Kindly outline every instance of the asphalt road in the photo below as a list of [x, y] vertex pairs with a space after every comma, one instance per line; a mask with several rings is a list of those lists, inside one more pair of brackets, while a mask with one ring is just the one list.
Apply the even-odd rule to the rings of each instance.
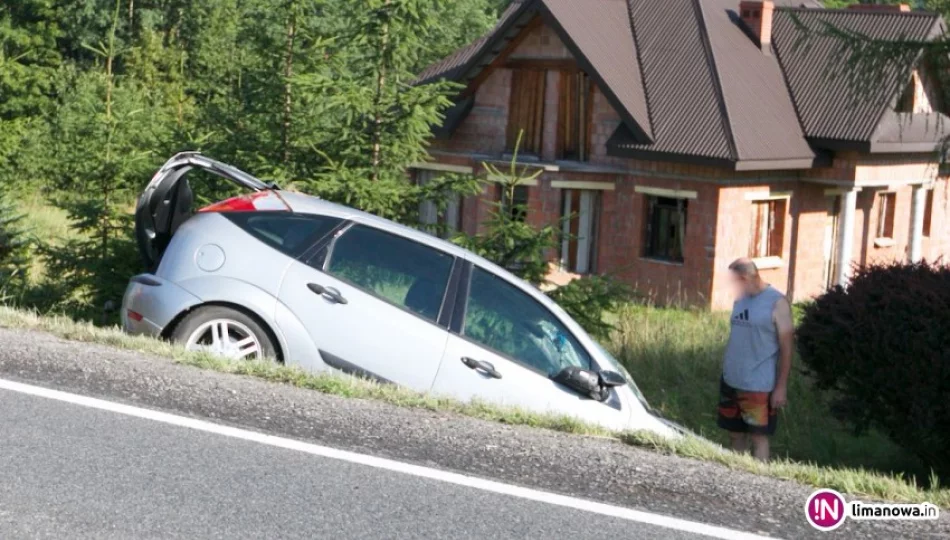
[[224, 538], [539, 538], [646, 538], [685, 539], [699, 536], [529, 500], [266, 445], [0, 389], [0, 430], [5, 441], [0, 451], [0, 538]]
[[[389, 538], [698, 538], [685, 531], [708, 531], [733, 539], [740, 531], [778, 538], [950, 538], [950, 521], [943, 516], [938, 522], [849, 522], [835, 533], [817, 533], [806, 524], [802, 509], [810, 487], [631, 447], [612, 440], [583, 437], [353, 399], [181, 366], [161, 357], [62, 340], [43, 333], [0, 330], [0, 538]], [[76, 397], [67, 404], [62, 395]]]

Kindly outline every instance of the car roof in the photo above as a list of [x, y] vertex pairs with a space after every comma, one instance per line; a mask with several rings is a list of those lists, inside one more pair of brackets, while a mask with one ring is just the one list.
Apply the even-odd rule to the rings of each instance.
[[440, 250], [457, 257], [462, 258], [499, 276], [543, 302], [547, 307], [562, 310], [559, 306], [537, 288], [498, 265], [472, 252], [452, 243], [424, 232], [369, 213], [298, 192], [280, 191], [281, 196], [294, 212], [333, 216], [373, 226], [399, 235]]

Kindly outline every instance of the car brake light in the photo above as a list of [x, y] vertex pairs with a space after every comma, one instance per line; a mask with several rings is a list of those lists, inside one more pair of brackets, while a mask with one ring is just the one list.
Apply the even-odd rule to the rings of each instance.
[[290, 210], [289, 206], [273, 191], [264, 191], [255, 193], [239, 196], [215, 203], [197, 211], [203, 213], [214, 212], [243, 212], [266, 211], [283, 211]]
[[129, 319], [138, 322], [142, 321], [143, 317], [143, 315], [134, 311], [130, 309], [127, 312]]

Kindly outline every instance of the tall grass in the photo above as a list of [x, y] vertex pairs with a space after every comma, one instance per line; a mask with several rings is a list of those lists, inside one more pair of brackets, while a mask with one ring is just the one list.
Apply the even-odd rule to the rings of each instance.
[[[617, 329], [612, 345], [652, 405], [670, 418], [717, 442], [727, 443], [727, 435], [715, 425], [722, 357], [729, 330], [728, 315], [697, 310], [665, 309], [643, 306], [626, 306], [616, 318]], [[808, 376], [794, 363], [789, 389], [789, 404], [780, 413], [777, 433], [772, 442], [773, 454], [795, 460], [837, 467], [861, 467], [918, 477], [925, 484], [930, 474], [917, 459], [876, 431], [859, 437], [831, 415], [828, 395], [817, 390]]]
[[[56, 207], [49, 203], [39, 191], [19, 199], [18, 210], [24, 215], [23, 225], [27, 236], [33, 239], [34, 245], [58, 246], [71, 239], [77, 238], [78, 234], [72, 227], [65, 210]], [[41, 256], [33, 256], [30, 261], [30, 269], [24, 269], [28, 274], [31, 284], [38, 285], [47, 277], [46, 267]]]

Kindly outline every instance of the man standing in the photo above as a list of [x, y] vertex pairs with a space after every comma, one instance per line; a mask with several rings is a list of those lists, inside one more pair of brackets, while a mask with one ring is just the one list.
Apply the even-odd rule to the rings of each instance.
[[729, 432], [733, 451], [740, 452], [748, 450], [751, 441], [752, 456], [762, 461], [769, 460], [769, 436], [774, 434], [777, 422], [776, 411], [786, 405], [788, 383], [794, 344], [794, 329], [790, 304], [784, 295], [762, 280], [753, 260], [742, 258], [730, 264], [729, 269], [737, 294], [731, 318], [731, 333], [725, 353], [718, 411], [718, 425]]

